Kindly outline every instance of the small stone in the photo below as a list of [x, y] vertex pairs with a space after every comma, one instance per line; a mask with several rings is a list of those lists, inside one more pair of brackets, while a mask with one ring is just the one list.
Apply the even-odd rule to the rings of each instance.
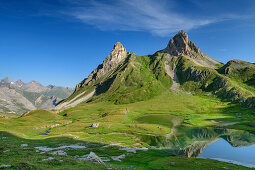
[[44, 159], [41, 161], [47, 161], [55, 159], [53, 157], [49, 157], [49, 158]]
[[170, 165], [173, 166], [175, 165], [175, 162], [171, 162]]
[[61, 150], [58, 150], [60, 151], [56, 151], [49, 154], [54, 155], [59, 155], [66, 156], [67, 154], [67, 153]]
[[3, 152], [3, 153], [10, 152], [10, 150], [6, 150], [4, 151]]
[[78, 158], [79, 158], [79, 155], [76, 155], [73, 157]]
[[112, 160], [121, 162], [121, 159], [123, 159], [127, 156], [124, 154], [123, 154], [119, 156], [113, 156], [112, 157], [111, 156]]
[[222, 167], [224, 168], [223, 169], [228, 170], [230, 169], [226, 167]]
[[0, 168], [10, 168], [12, 166], [10, 165], [0, 165]]
[[21, 144], [21, 147], [27, 147], [29, 145], [27, 144]]

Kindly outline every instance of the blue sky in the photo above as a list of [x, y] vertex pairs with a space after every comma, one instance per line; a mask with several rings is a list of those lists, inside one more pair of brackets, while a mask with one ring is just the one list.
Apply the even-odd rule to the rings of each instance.
[[0, 78], [8, 76], [13, 80], [21, 79], [27, 82], [33, 80], [38, 81], [45, 85], [51, 84], [65, 86], [73, 86], [88, 76], [91, 71], [97, 67], [111, 51], [113, 46], [116, 42], [120, 41], [128, 51], [133, 52], [139, 55], [152, 54], [158, 50], [165, 48], [169, 40], [181, 29], [185, 30], [189, 35], [190, 39], [198, 45], [203, 52], [216, 59], [224, 63], [232, 59], [240, 59], [255, 63], [255, 0], [249, 0], [139, 0], [37, 0], [0, 0], [0, 57], [1, 61], [0, 72]]

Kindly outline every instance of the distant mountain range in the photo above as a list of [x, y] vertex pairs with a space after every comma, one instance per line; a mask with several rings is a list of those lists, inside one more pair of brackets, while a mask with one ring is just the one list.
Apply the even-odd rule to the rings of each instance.
[[38, 82], [34, 81], [28, 83], [24, 83], [21, 79], [15, 82], [10, 80], [8, 76], [0, 81], [0, 113], [4, 114], [13, 115], [18, 115], [31, 110], [39, 109], [50, 109], [54, 108], [57, 103], [62, 100], [66, 98], [72, 94], [75, 88], [70, 88], [60, 87], [52, 85], [44, 86]]

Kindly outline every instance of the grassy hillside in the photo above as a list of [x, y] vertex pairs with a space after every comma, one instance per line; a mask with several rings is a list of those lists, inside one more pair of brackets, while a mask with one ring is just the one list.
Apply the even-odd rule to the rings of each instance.
[[[67, 109], [60, 112], [50, 112], [46, 110], [38, 110], [29, 113], [20, 118], [6, 119], [0, 119], [0, 131], [10, 132], [13, 135], [7, 134], [2, 132], [1, 136], [7, 137], [8, 140], [2, 140], [3, 144], [0, 149], [11, 149], [13, 152], [6, 152], [0, 163], [11, 164], [14, 166], [28, 166], [46, 168], [72, 167], [81, 168], [85, 166], [98, 169], [103, 167], [79, 160], [73, 156], [77, 155], [81, 156], [87, 154], [92, 151], [103, 157], [109, 157], [111, 161], [106, 162], [107, 166], [126, 169], [132, 167], [142, 169], [155, 168], [159, 167], [164, 169], [173, 168], [193, 167], [195, 169], [200, 169], [209, 165], [214, 169], [225, 167], [236, 169], [244, 167], [211, 160], [185, 158], [181, 158], [162, 151], [153, 149], [150, 145], [152, 138], [147, 138], [157, 136], [161, 138], [168, 134], [174, 133], [177, 126], [182, 125], [196, 127], [217, 127], [220, 123], [227, 122], [237, 122], [237, 124], [229, 126], [228, 128], [248, 130], [255, 133], [255, 128], [242, 123], [249, 121], [254, 121], [255, 116], [251, 110], [242, 108], [228, 103], [223, 103], [216, 98], [210, 97], [196, 96], [182, 92], [177, 93], [169, 91], [155, 97], [149, 100], [126, 104], [116, 104], [112, 101], [84, 103], [72, 108]], [[87, 149], [80, 150], [74, 149], [65, 150], [68, 156], [52, 156], [47, 152], [42, 154], [37, 153], [35, 147], [41, 146], [56, 147], [73, 144], [85, 145]], [[112, 160], [110, 156], [117, 156], [128, 153], [120, 149], [124, 147], [143, 148], [149, 148], [149, 151], [137, 151], [137, 154], [132, 153], [128, 154], [122, 162]], [[54, 160], [47, 162], [42, 162], [41, 159], [46, 159], [51, 156]], [[21, 144], [29, 144], [28, 149], [23, 151]], [[93, 123], [100, 123], [98, 128], [89, 127]], [[172, 167], [168, 167], [171, 162], [176, 164]], [[101, 148], [107, 145], [113, 145], [113, 147]], [[14, 151], [21, 154], [13, 156]], [[49, 135], [42, 135], [48, 130]], [[64, 159], [64, 162], [59, 161]], [[146, 139], [144, 135], [147, 135]]]

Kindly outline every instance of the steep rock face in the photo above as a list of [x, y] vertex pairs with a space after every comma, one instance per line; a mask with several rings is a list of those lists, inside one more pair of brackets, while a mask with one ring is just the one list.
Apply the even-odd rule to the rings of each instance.
[[169, 54], [171, 55], [169, 56], [185, 56], [189, 58], [196, 64], [200, 66], [214, 68], [214, 69], [218, 67], [221, 63], [214, 59], [201, 52], [199, 47], [196, 46], [193, 42], [189, 40], [188, 35], [187, 33], [182, 30], [171, 39], [170, 40], [167, 46], [163, 51]]
[[171, 39], [170, 40], [166, 48], [166, 50], [170, 55], [175, 56], [187, 55], [189, 56], [196, 57], [193, 52], [195, 52], [199, 55], [201, 55], [202, 54], [199, 48], [192, 42], [188, 39], [188, 34], [182, 30]]
[[86, 79], [76, 86], [76, 89], [80, 88], [79, 87], [88, 85], [93, 82], [97, 80], [105, 74], [111, 71], [117, 67], [120, 63], [122, 61], [126, 58], [127, 54], [126, 50], [120, 42], [117, 42], [114, 46], [112, 51], [109, 56], [107, 56], [103, 63], [98, 66]]
[[10, 111], [17, 112], [25, 112], [27, 111], [36, 109], [36, 107], [27, 99], [21, 94], [16, 91], [15, 89], [11, 89], [7, 87], [0, 87], [0, 113], [3, 112], [12, 112]]

